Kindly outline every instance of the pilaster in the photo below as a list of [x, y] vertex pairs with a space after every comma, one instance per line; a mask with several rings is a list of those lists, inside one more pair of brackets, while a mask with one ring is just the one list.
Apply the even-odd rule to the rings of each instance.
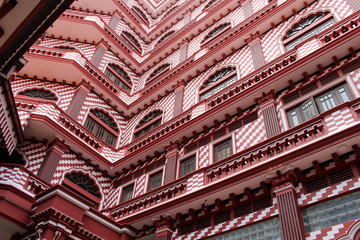
[[72, 118], [76, 119], [83, 105], [88, 94], [93, 88], [90, 84], [91, 83], [87, 82], [83, 79], [77, 86], [77, 90], [76, 90], [68, 107], [66, 111]]
[[166, 184], [173, 181], [176, 178], [177, 162], [179, 155], [180, 147], [180, 143], [178, 142], [174, 142], [176, 143], [170, 143], [170, 144], [166, 149], [167, 152], [166, 157], [165, 173], [164, 180], [164, 184]]
[[156, 228], [156, 240], [170, 240], [172, 236], [173, 231], [174, 219], [170, 216], [162, 217], [161, 215], [160, 220], [157, 220], [153, 221], [154, 224]]
[[279, 172], [281, 171], [277, 171], [277, 177], [268, 178], [267, 182], [271, 184], [277, 200], [277, 204], [279, 213], [279, 217], [281, 225], [282, 239], [285, 240], [305, 240], [304, 231], [304, 226], [302, 218], [298, 204], [296, 195], [295, 188], [296, 181], [292, 170], [288, 170], [284, 173]]
[[276, 111], [275, 94], [273, 89], [267, 93], [263, 93], [261, 97], [257, 98], [255, 98], [255, 100], [260, 106], [263, 117], [264, 122], [267, 136], [267, 138], [270, 138], [279, 134], [280, 134], [280, 129]]
[[183, 100], [184, 92], [184, 91], [186, 84], [184, 80], [180, 80], [182, 81], [178, 81], [176, 85], [173, 86], [173, 87], [175, 90], [175, 95], [174, 106], [173, 117], [175, 117], [182, 113]]
[[37, 175], [45, 180], [45, 181], [50, 182], [54, 174], [60, 159], [65, 152], [69, 147], [65, 143], [61, 141], [57, 138], [55, 138], [53, 142], [49, 144], [48, 150]]
[[261, 36], [259, 31], [255, 32], [257, 33], [251, 34], [250, 33], [250, 37], [246, 38], [245, 41], [249, 46], [251, 51], [254, 68], [257, 69], [263, 66], [265, 63], [262, 51], [261, 42]]

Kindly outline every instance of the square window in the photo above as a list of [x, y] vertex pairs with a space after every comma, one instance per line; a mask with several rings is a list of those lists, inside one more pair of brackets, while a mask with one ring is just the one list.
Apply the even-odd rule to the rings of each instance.
[[149, 181], [148, 190], [150, 191], [161, 186], [162, 184], [162, 171], [161, 171], [159, 172], [158, 172], [150, 176]]
[[121, 202], [124, 202], [129, 200], [132, 199], [133, 195], [134, 185], [133, 183], [132, 185], [130, 185], [126, 187], [123, 188], [122, 193]]
[[214, 150], [215, 158], [215, 162], [219, 161], [223, 159], [232, 155], [231, 138], [230, 138], [216, 145], [215, 144]]
[[194, 156], [191, 157], [186, 159], [180, 162], [180, 177], [181, 177], [187, 174], [196, 170], [195, 163], [196, 165], [196, 157]]

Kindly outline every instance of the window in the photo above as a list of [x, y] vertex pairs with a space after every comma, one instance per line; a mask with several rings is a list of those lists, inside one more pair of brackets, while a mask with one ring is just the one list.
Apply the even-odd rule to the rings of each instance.
[[216, 0], [210, 0], [204, 8], [204, 10], [208, 8], [216, 2], [218, 1]]
[[223, 33], [230, 29], [231, 28], [231, 24], [229, 23], [224, 23], [226, 24], [221, 24], [221, 25], [217, 27], [213, 30], [207, 35], [204, 38], [201, 44], [201, 46], [203, 46], [209, 43], [215, 39]]
[[158, 110], [156, 111], [154, 111], [144, 117], [135, 128], [134, 138], [136, 139], [142, 136], [151, 131], [157, 127], [161, 125], [162, 119], [162, 111]]
[[141, 46], [139, 42], [132, 34], [125, 31], [122, 31], [121, 35], [120, 35], [123, 40], [134, 50], [138, 53], [141, 54], [142, 50]]
[[142, 21], [148, 25], [149, 25], [149, 21], [147, 17], [141, 9], [135, 6], [132, 7], [132, 8], [137, 15]]
[[122, 193], [121, 202], [124, 202], [129, 200], [132, 199], [133, 195], [134, 185], [133, 183], [132, 185], [128, 186], [124, 188], [123, 187]]
[[163, 19], [168, 15], [179, 6], [174, 6], [174, 7], [170, 9], [166, 12], [162, 18]]
[[159, 172], [158, 172], [150, 176], [149, 181], [148, 190], [150, 191], [161, 186], [162, 184], [162, 171], [161, 171]]
[[344, 102], [352, 100], [354, 98], [347, 84], [343, 84], [338, 86], [319, 95], [306, 100], [298, 106], [286, 111], [290, 127], [293, 127], [308, 120], [313, 118], [317, 115], [334, 107]]
[[107, 69], [105, 71], [105, 75], [110, 79], [117, 85], [126, 92], [130, 92], [132, 84], [129, 76], [124, 69], [114, 64], [109, 64]]
[[87, 176], [86, 176], [81, 173], [77, 173], [73, 172], [74, 173], [67, 174], [65, 177], [65, 179], [67, 179], [79, 187], [83, 189], [97, 198], [100, 198], [100, 194], [98, 189], [94, 182]]
[[187, 174], [196, 170], [195, 163], [196, 165], [196, 157], [194, 156], [191, 157], [186, 159], [180, 162], [180, 177], [185, 176]]
[[[209, 78], [204, 84], [201, 88], [200, 93], [200, 100], [206, 99], [207, 98], [215, 94], [230, 85], [237, 81], [237, 75], [235, 70], [237, 69], [230, 67], [218, 71]], [[218, 83], [214, 88], [212, 85], [216, 82], [218, 82]]]
[[[117, 129], [116, 124], [111, 117], [107, 114], [99, 110], [90, 110], [88, 117], [85, 122], [84, 126], [98, 137], [104, 141], [111, 146], [114, 146], [116, 139]], [[105, 124], [101, 124], [101, 122], [103, 123]]]
[[219, 161], [223, 159], [232, 155], [232, 149], [231, 142], [231, 138], [230, 138], [216, 145], [215, 145], [214, 149], [215, 157], [215, 162]]
[[173, 31], [171, 31], [167, 33], [162, 37], [160, 39], [157, 43], [156, 45], [158, 45], [162, 42], [167, 38], [173, 34], [174, 33], [175, 33], [174, 29]]
[[146, 83], [147, 84], [148, 84], [152, 82], [157, 78], [159, 77], [165, 73], [170, 69], [170, 64], [165, 64], [159, 67], [155, 70], [152, 73], [149, 77]]
[[59, 46], [54, 46], [54, 48], [66, 50], [77, 50], [73, 47], [63, 45]]
[[[336, 20], [327, 13], [321, 13], [313, 14], [302, 20], [298, 23], [293, 26], [287, 33], [284, 39], [285, 49], [288, 51], [292, 49], [297, 45], [314, 35], [318, 34], [336, 23]], [[301, 34], [301, 32], [306, 29], [310, 30]], [[316, 21], [316, 26], [314, 25]]]
[[57, 98], [54, 94], [47, 90], [41, 89], [30, 89], [32, 90], [27, 90], [20, 93], [18, 94], [20, 95], [32, 97], [44, 99], [49, 100], [57, 100]]

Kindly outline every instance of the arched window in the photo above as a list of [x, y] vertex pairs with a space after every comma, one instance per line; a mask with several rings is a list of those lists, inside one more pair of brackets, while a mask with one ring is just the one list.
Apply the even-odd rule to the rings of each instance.
[[321, 13], [312, 14], [307, 17], [302, 19], [289, 30], [287, 32], [283, 40], [285, 48], [288, 51], [292, 49], [297, 45], [306, 40], [312, 36], [317, 34], [323, 31], [336, 23], [336, 20], [327, 12], [319, 12]]
[[225, 32], [231, 28], [231, 24], [229, 23], [225, 23], [220, 25], [214, 29], [209, 33], [205, 36], [202, 42], [201, 46], [203, 46], [209, 43]]
[[81, 173], [73, 172], [69, 174], [66, 174], [63, 182], [62, 183], [63, 186], [71, 190], [72, 190], [81, 196], [93, 203], [93, 208], [97, 208], [97, 207], [100, 202], [101, 195], [98, 188], [93, 180], [88, 177], [88, 176]]
[[158, 45], [162, 42], [167, 38], [173, 34], [174, 32], [175, 34], [175, 30], [173, 30], [167, 33], [162, 37], [160, 39], [157, 43], [156, 45]]
[[123, 40], [134, 50], [138, 53], [141, 54], [142, 50], [141, 46], [139, 42], [131, 33], [124, 31], [122, 31], [121, 35], [120, 35]]
[[170, 9], [164, 14], [163, 19], [168, 15], [179, 6], [174, 6], [174, 7]]
[[165, 64], [159, 67], [155, 70], [152, 73], [149, 77], [146, 83], [147, 84], [151, 83], [153, 81], [157, 78], [164, 74], [166, 72], [170, 69], [170, 64]]
[[89, 177], [82, 174], [83, 173], [78, 173], [74, 172], [69, 174], [68, 174], [64, 177], [67, 179], [78, 186], [94, 196], [98, 198], [100, 198], [101, 197], [97, 186], [95, 184]]
[[73, 47], [67, 46], [62, 45], [60, 46], [54, 46], [54, 48], [66, 50], [77, 50]]
[[91, 110], [90, 111], [86, 120], [84, 126], [98, 137], [104, 141], [108, 144], [112, 146], [114, 146], [116, 141], [116, 137], [118, 130], [114, 121], [108, 114], [100, 110]]
[[136, 139], [142, 136], [151, 131], [157, 127], [161, 125], [162, 119], [162, 112], [161, 110], [157, 110], [150, 113], [143, 118], [136, 127], [135, 130], [134, 135], [134, 139]]
[[216, 2], [218, 1], [216, 0], [210, 0], [208, 4], [204, 7], [204, 10], [208, 9], [208, 8]]
[[237, 81], [238, 78], [236, 72], [236, 68], [230, 67], [219, 70], [209, 77], [209, 78], [203, 85], [200, 89], [200, 100], [206, 99], [207, 98], [211, 96]]
[[135, 6], [132, 7], [132, 8], [137, 15], [144, 23], [148, 25], [150, 24], [148, 19], [147, 17], [141, 9]]
[[39, 98], [49, 100], [57, 100], [57, 97], [51, 92], [47, 90], [41, 89], [33, 89], [29, 90], [26, 90], [18, 94], [21, 95], [31, 97]]
[[105, 75], [111, 79], [114, 83], [120, 87], [120, 88], [129, 93], [131, 90], [132, 84], [129, 76], [126, 71], [122, 68], [114, 64], [109, 64], [107, 69], [105, 71]]

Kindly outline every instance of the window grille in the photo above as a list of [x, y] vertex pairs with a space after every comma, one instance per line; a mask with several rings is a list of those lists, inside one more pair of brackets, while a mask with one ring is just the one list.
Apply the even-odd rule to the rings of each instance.
[[121, 202], [124, 202], [129, 200], [132, 199], [134, 187], [133, 183], [132, 185], [128, 186], [124, 188], [123, 187], [122, 194]]
[[114, 64], [109, 64], [109, 66], [105, 71], [105, 75], [117, 85], [126, 92], [130, 92], [132, 84], [129, 76], [125, 71], [125, 70], [118, 66]]
[[191, 157], [186, 159], [180, 162], [180, 177], [184, 176], [189, 173], [195, 171], [196, 167], [196, 157], [194, 156]]
[[18, 94], [20, 95], [32, 97], [44, 99], [49, 100], [57, 100], [57, 98], [54, 94], [47, 90], [41, 89], [33, 89], [29, 90], [26, 90]]
[[88, 176], [86, 176], [81, 173], [78, 173], [75, 172], [65, 175], [65, 178], [69, 180], [81, 188], [88, 192], [94, 196], [98, 198], [100, 198], [100, 195], [98, 187], [95, 184]]
[[148, 190], [150, 191], [159, 187], [162, 185], [162, 171], [159, 172], [154, 174], [150, 176], [149, 181], [149, 185]]

